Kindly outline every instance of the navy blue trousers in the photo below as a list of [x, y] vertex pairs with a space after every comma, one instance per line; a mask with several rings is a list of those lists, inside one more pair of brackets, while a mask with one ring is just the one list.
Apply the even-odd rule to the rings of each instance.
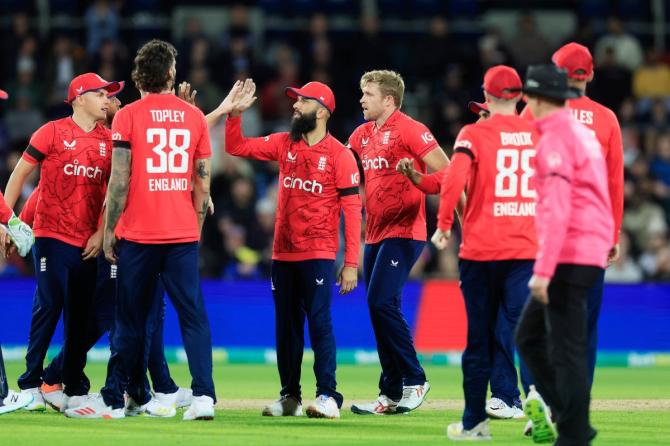
[[37, 237], [33, 249], [33, 256], [37, 281], [37, 287], [33, 302], [28, 350], [26, 357], [26, 371], [18, 380], [19, 388], [24, 389], [38, 387], [42, 384], [43, 363], [61, 313], [63, 313], [64, 327], [63, 365], [62, 381], [65, 386], [65, 393], [70, 396], [86, 394], [87, 390], [82, 379], [88, 349], [86, 336], [96, 283], [96, 260], [82, 261], [83, 249], [52, 238]]
[[197, 242], [150, 245], [121, 240], [118, 247], [117, 298], [114, 329], [112, 335], [112, 350], [105, 387], [100, 391], [106, 404], [116, 408], [124, 407], [123, 394], [124, 389], [136, 401], [141, 404], [149, 400], [150, 396], [146, 391], [145, 379], [148, 357], [144, 353], [147, 343], [147, 328], [150, 324], [150, 315], [158, 299], [156, 289], [160, 278], [177, 312], [192, 381], [191, 387], [195, 396], [207, 395], [216, 400], [212, 372], [212, 351], [210, 327], [199, 284], [198, 261], [198, 246]]
[[364, 275], [367, 291], [368, 304], [382, 370], [379, 382], [380, 393], [396, 401], [401, 399], [403, 386], [422, 385], [426, 380], [426, 375], [418, 360], [409, 326], [403, 315], [401, 307], [402, 290], [407, 280], [411, 269], [425, 246], [425, 242], [409, 239], [391, 238], [375, 244], [366, 244], [364, 255]]
[[[464, 297], [468, 322], [467, 345], [462, 357], [463, 381], [465, 404], [463, 423], [465, 429], [470, 429], [488, 417], [485, 411], [487, 390], [492, 374], [496, 351], [507, 351], [505, 360], [510, 368], [508, 372], [512, 377], [506, 378], [507, 387], [503, 391], [512, 398], [506, 398], [508, 404], [514, 404], [514, 398], [518, 399], [517, 377], [514, 362], [513, 332], [528, 295], [528, 282], [532, 274], [534, 260], [473, 261], [461, 259], [459, 264], [461, 289]], [[501, 315], [511, 330], [503, 336], [502, 342], [496, 337], [497, 321]]]
[[[147, 338], [148, 344], [144, 353], [148, 355], [148, 367], [155, 393], [174, 393], [179, 389], [172, 379], [164, 354], [163, 335], [163, 325], [165, 313], [164, 288], [160, 281], [156, 289], [154, 306], [149, 315], [149, 321], [147, 325]], [[107, 331], [111, 333], [109, 337], [111, 342], [114, 320], [114, 312], [116, 297], [116, 285], [117, 267], [109, 264], [102, 253], [97, 260], [97, 279], [95, 299], [87, 335], [87, 346], [89, 351]], [[62, 382], [63, 349], [58, 354], [44, 370], [43, 381], [51, 385]], [[82, 379], [87, 390], [90, 390], [90, 383], [86, 376], [82, 374]], [[113, 347], [110, 341], [110, 347], [113, 352]]]
[[279, 395], [289, 395], [301, 400], [301, 369], [304, 347], [304, 326], [307, 319], [311, 347], [314, 353], [314, 364], [313, 368], [316, 379], [316, 396], [323, 395], [334, 398], [340, 408], [344, 398], [336, 389], [336, 347], [331, 316], [332, 284], [334, 261], [330, 260], [315, 259], [302, 261], [272, 261], [272, 289], [275, 308], [277, 364], [282, 388]]

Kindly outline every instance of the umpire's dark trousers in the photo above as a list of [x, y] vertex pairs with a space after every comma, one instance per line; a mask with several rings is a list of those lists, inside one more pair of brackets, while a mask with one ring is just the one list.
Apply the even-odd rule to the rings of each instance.
[[544, 305], [532, 298], [528, 300], [517, 326], [516, 340], [520, 355], [526, 363], [535, 379], [537, 389], [554, 412], [559, 434], [556, 445], [566, 446], [588, 445], [593, 432], [589, 422], [590, 386], [587, 351], [587, 292], [594, 284], [602, 272], [601, 267], [567, 264], [559, 264], [549, 286], [549, 305]]

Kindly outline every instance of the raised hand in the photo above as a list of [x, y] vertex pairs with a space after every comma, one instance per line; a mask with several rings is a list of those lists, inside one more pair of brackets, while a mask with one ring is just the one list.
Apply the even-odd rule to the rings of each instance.
[[178, 93], [178, 97], [183, 100], [190, 104], [195, 106], [195, 98], [198, 90], [193, 90], [191, 93], [191, 87], [190, 83], [186, 82], [179, 83]]

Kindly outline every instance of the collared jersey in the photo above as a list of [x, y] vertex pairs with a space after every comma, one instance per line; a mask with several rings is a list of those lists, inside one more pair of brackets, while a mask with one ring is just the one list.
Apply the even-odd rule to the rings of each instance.
[[[520, 117], [494, 114], [488, 120], [463, 127], [454, 145], [454, 156], [443, 180], [438, 225], [442, 230], [450, 229], [453, 222], [454, 211], [464, 185], [468, 191], [463, 222], [463, 235], [459, 256], [464, 259], [480, 261], [523, 259], [535, 259], [537, 245], [534, 225], [536, 193], [534, 183], [535, 146], [538, 140], [538, 133], [531, 123]], [[455, 178], [462, 178], [458, 187], [454, 187]]]
[[124, 107], [116, 113], [112, 126], [112, 134], [115, 149], [131, 149], [130, 177], [126, 208], [123, 212], [116, 230], [117, 236], [134, 242], [152, 244], [191, 242], [199, 240], [200, 230], [191, 195], [194, 160], [210, 158], [211, 154], [210, 140], [206, 119], [200, 110], [171, 94], [149, 94], [143, 98]]
[[356, 129], [349, 138], [349, 145], [359, 156], [364, 170], [365, 184], [366, 243], [373, 244], [388, 238], [404, 238], [425, 241], [427, 236], [425, 209], [425, 194], [414, 186], [408, 179], [396, 170], [396, 166], [402, 158], [414, 158], [417, 170], [425, 174], [427, 170], [422, 158], [438, 146], [434, 137], [425, 125], [396, 110], [379, 129], [374, 121], [363, 124]]
[[100, 122], [89, 132], [85, 132], [69, 117], [46, 123], [32, 135], [28, 147], [24, 152], [23, 159], [31, 164], [40, 163], [40, 186], [34, 216], [33, 230], [36, 237], [50, 237], [78, 247], [85, 247], [88, 240], [98, 228], [111, 166], [111, 133]]

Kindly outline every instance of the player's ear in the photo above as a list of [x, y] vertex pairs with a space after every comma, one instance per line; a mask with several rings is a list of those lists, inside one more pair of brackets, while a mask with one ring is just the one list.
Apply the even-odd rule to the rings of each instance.
[[592, 82], [594, 78], [594, 72], [592, 71], [588, 78], [585, 80], [588, 82]]

